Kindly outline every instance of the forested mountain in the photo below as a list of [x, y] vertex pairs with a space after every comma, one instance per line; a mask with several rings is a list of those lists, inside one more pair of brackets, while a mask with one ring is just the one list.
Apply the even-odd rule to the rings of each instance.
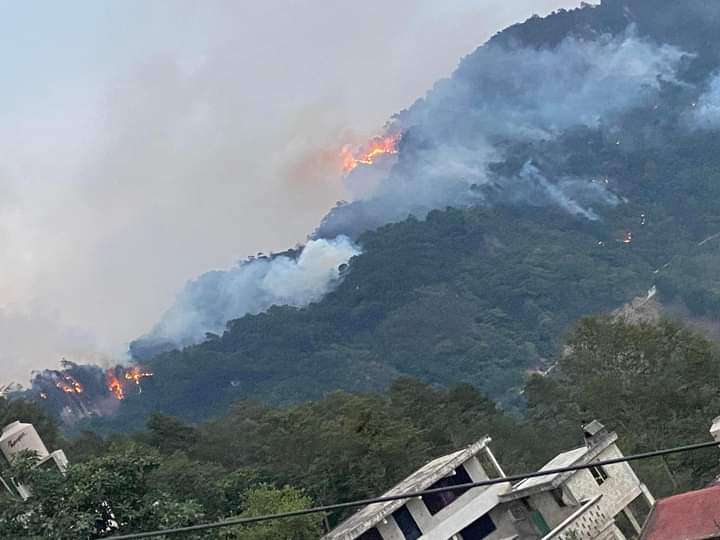
[[[227, 322], [226, 330], [195, 345], [161, 353], [139, 340], [134, 350], [155, 376], [144, 382], [142, 395], [128, 396], [114, 418], [95, 421], [95, 427], [137, 428], [152, 410], [196, 421], [224, 412], [233, 401], [250, 398], [280, 405], [320, 398], [338, 389], [353, 391], [383, 390], [398, 376], [411, 376], [435, 385], [470, 384], [506, 406], [523, 406], [520, 392], [528, 373], [543, 371], [553, 364], [568, 328], [581, 316], [608, 312], [655, 286], [669, 313], [698, 316], [712, 326], [720, 305], [720, 290], [714, 270], [720, 231], [720, 77], [714, 75], [720, 64], [719, 6], [700, 1], [618, 0], [533, 19], [504, 31], [461, 61], [458, 71], [392, 120], [390, 130], [400, 134], [397, 161], [375, 195], [333, 209], [315, 233], [315, 239], [351, 238], [358, 252], [343, 266], [328, 292], [305, 305], [272, 305]], [[203, 277], [193, 287], [195, 309], [212, 310], [219, 291], [235, 294], [224, 284], [203, 297]]]
[[[96, 538], [105, 534], [94, 525], [110, 500], [123, 533], [328, 504], [376, 495], [424, 463], [488, 434], [507, 473], [532, 471], [558, 452], [582, 445], [580, 425], [595, 417], [617, 433], [625, 454], [709, 440], [707, 430], [719, 409], [720, 351], [720, 277], [720, 4], [701, 0], [604, 0], [601, 4], [532, 19], [501, 32], [461, 61], [455, 73], [389, 122], [388, 133], [396, 146], [374, 192], [333, 208], [303, 247], [245, 261], [236, 268], [208, 273], [189, 284], [161, 322], [131, 348], [143, 371], [115, 368], [111, 375], [128, 377], [109, 399], [113, 415], [78, 407], [87, 418], [60, 432], [57, 407], [36, 388], [16, 400], [0, 399], [0, 418], [34, 422], [50, 447], [64, 447], [72, 464], [66, 479], [19, 464], [6, 474], [32, 482], [35, 496], [26, 503], [7, 498], [0, 501], [0, 537]], [[701, 486], [717, 475], [717, 451], [713, 449], [634, 464], [656, 497]], [[341, 513], [227, 530], [196, 538], [310, 539], [339, 521]], [[634, 324], [607, 314], [650, 291], [662, 315], [657, 322]], [[363, 164], [345, 178], [355, 183], [381, 167]], [[60, 372], [55, 373], [71, 404], [80, 402]], [[104, 391], [103, 369], [93, 367], [95, 390]]]

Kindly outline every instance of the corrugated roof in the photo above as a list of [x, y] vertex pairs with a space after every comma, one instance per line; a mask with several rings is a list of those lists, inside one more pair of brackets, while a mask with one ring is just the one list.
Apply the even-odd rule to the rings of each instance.
[[643, 530], [641, 540], [704, 540], [716, 538], [720, 538], [720, 485], [716, 484], [710, 487], [666, 498], [657, 502], [653, 508]]
[[[488, 436], [462, 450], [435, 459], [416, 471], [391, 489], [382, 495], [383, 497], [421, 491], [427, 489], [440, 479], [449, 475], [459, 466], [480, 452], [491, 440]], [[377, 503], [366, 506], [323, 537], [323, 540], [349, 540], [357, 537], [370, 529], [404, 505], [408, 499], [399, 499], [399, 500]]]

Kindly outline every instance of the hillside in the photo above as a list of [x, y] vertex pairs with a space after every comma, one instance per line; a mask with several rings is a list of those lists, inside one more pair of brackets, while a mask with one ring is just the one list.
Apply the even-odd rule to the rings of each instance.
[[[343, 243], [354, 255], [320, 296], [314, 292], [307, 301], [262, 308], [259, 304], [198, 344], [157, 354], [140, 340], [134, 349], [154, 376], [143, 383], [143, 393], [125, 398], [115, 418], [95, 422], [96, 427], [137, 428], [152, 410], [196, 421], [222, 413], [236, 399], [255, 399], [280, 405], [318, 398], [338, 389], [360, 391], [383, 389], [399, 376], [412, 376], [433, 384], [469, 383], [506, 406], [521, 406], [519, 392], [528, 374], [549, 368], [569, 327], [582, 315], [610, 312], [656, 285], [662, 302], [711, 321], [718, 314], [718, 283], [712, 270], [718, 244], [713, 238], [720, 230], [720, 78], [715, 77], [720, 39], [714, 25], [720, 10], [698, 0], [680, 4], [657, 0], [616, 0], [531, 20], [506, 30], [463, 59], [452, 78], [439, 82], [425, 97], [392, 119], [389, 131], [401, 134], [396, 161], [373, 195], [333, 208], [312, 238]], [[216, 317], [217, 290], [235, 294], [215, 272], [213, 295], [203, 296], [204, 276], [194, 283], [192, 300], [203, 321]], [[267, 262], [250, 261], [238, 271]], [[286, 255], [300, 260], [302, 250]]]

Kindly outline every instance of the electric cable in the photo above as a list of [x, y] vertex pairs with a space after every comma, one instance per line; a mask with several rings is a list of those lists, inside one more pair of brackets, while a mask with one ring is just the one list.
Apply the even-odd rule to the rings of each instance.
[[168, 529], [118, 535], [107, 537], [116, 540], [142, 539], [169, 535], [173, 535], [261, 522], [327, 512], [385, 502], [416, 498], [428, 495], [452, 491], [462, 491], [474, 488], [514, 482], [526, 479], [577, 471], [596, 467], [646, 459], [680, 453], [691, 452], [712, 447], [718, 447], [720, 443], [714, 441], [688, 445], [653, 451], [583, 464], [550, 469], [474, 482], [399, 494], [365, 499], [316, 507], [288, 512], [241, 518], [233, 518], [216, 522]]

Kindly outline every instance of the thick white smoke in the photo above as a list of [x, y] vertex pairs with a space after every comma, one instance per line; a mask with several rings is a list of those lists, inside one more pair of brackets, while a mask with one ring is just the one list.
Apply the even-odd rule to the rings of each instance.
[[[398, 166], [363, 201], [337, 208], [325, 219], [316, 236], [332, 236], [339, 233], [354, 234], [385, 223], [403, 219], [412, 213], [420, 217], [433, 208], [483, 203], [478, 187], [492, 184], [502, 190], [506, 199], [527, 201], [535, 198], [527, 186], [537, 186], [537, 182], [527, 183], [528, 168], [514, 178], [502, 178], [489, 174], [488, 164], [505, 159], [507, 143], [549, 141], [573, 127], [610, 128], [618, 116], [636, 107], [652, 106], [664, 84], [678, 84], [676, 74], [685, 53], [676, 47], [656, 44], [638, 36], [636, 30], [631, 27], [620, 36], [601, 36], [593, 41], [567, 38], [554, 48], [513, 48], [492, 44], [480, 48], [463, 60], [451, 79], [440, 81], [424, 98], [398, 116], [392, 128], [408, 133], [402, 147]], [[569, 185], [575, 186], [583, 180], [544, 179], [545, 204], [556, 204], [573, 214], [592, 219], [595, 214], [577, 206], [564, 190]], [[614, 203], [615, 197], [587, 181], [586, 194], [597, 194], [596, 203]]]
[[422, 123], [446, 120], [448, 107], [452, 109], [451, 118], [463, 113], [453, 105], [461, 104], [471, 112], [471, 120], [483, 134], [498, 137], [541, 139], [551, 137], [563, 130], [575, 126], [596, 127], [613, 115], [622, 113], [633, 107], [649, 103], [656, 96], [663, 82], [676, 82], [676, 70], [686, 53], [671, 45], [658, 45], [638, 36], [635, 27], [631, 27], [621, 36], [601, 36], [592, 41], [568, 37], [555, 48], [508, 48], [496, 45], [482, 47], [463, 61], [452, 79], [439, 84], [410, 118], [410, 123], [417, 122], [415, 116], [420, 114]]
[[350, 239], [341, 236], [332, 240], [321, 239], [309, 241], [297, 258], [284, 255], [272, 257], [262, 257], [241, 263], [231, 270], [210, 272], [189, 283], [178, 296], [174, 304], [148, 336], [139, 341], [145, 345], [164, 344], [185, 345], [202, 340], [207, 332], [222, 332], [227, 321], [249, 314], [256, 314], [264, 311], [273, 305], [287, 305], [301, 307], [319, 300], [336, 285], [340, 277], [340, 267], [362, 251]]

